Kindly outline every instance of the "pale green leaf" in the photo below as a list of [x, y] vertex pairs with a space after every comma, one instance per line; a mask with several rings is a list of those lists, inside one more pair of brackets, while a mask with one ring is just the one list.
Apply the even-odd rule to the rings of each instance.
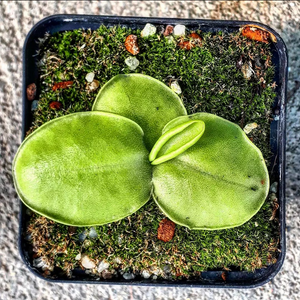
[[205, 125], [203, 121], [199, 120], [193, 120], [180, 124], [165, 132], [158, 140], [155, 144], [150, 153], [149, 157], [149, 161], [152, 162], [152, 165], [156, 165], [164, 162], [174, 158], [195, 144], [200, 138], [203, 134], [205, 129]]
[[229, 228], [241, 225], [250, 219], [260, 209], [266, 198], [269, 188], [269, 180], [268, 171], [260, 150], [252, 143], [238, 126], [226, 120], [211, 114], [199, 113], [190, 116], [180, 117], [168, 123], [162, 133], [167, 132], [177, 126], [190, 120], [202, 120], [205, 124], [205, 132], [197, 143], [175, 158], [153, 167], [153, 180], [155, 200], [164, 213], [174, 222], [193, 229], [206, 229], [211, 230]]
[[147, 202], [150, 196], [151, 188], [151, 166], [148, 159], [149, 152], [145, 148], [143, 140], [143, 132], [139, 125], [125, 117], [103, 112], [85, 112], [68, 115], [48, 122], [39, 128], [24, 141], [18, 151], [13, 164], [13, 175], [16, 188], [21, 200], [31, 209], [51, 219], [65, 224], [78, 226], [99, 225], [119, 220], [135, 212]]
[[114, 77], [102, 87], [97, 96], [93, 106], [93, 111], [103, 111], [115, 113], [126, 117], [138, 123], [142, 128], [145, 134], [145, 142], [146, 146], [150, 151], [160, 136], [163, 128], [167, 123], [176, 117], [186, 115], [186, 110], [180, 98], [169, 88], [163, 83], [149, 76], [141, 74], [122, 74]]

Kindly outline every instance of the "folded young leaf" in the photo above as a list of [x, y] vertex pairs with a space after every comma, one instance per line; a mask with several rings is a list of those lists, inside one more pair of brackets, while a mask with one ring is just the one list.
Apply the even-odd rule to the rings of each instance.
[[51, 219], [64, 224], [77, 226], [100, 225], [119, 220], [135, 212], [148, 201], [151, 191], [151, 166], [148, 159], [149, 152], [145, 148], [143, 140], [143, 132], [139, 125], [125, 117], [103, 112], [83, 112], [69, 115], [52, 120], [39, 128], [24, 141], [20, 147], [13, 162], [13, 176], [16, 189], [22, 201], [31, 209]]
[[179, 117], [167, 124], [164, 129], [164, 133], [190, 120], [202, 120], [205, 124], [205, 131], [200, 140], [190, 148], [175, 158], [153, 167], [153, 174], [154, 196], [156, 203], [169, 218], [176, 223], [194, 229], [206, 229], [211, 230], [235, 227], [243, 224], [255, 215], [265, 201], [269, 188], [269, 180], [268, 171], [260, 150], [252, 143], [238, 126], [226, 120], [211, 114], [199, 113], [189, 116]]
[[203, 134], [205, 129], [205, 125], [203, 121], [199, 120], [193, 120], [180, 124], [165, 132], [157, 141], [151, 151], [149, 156], [149, 160], [153, 166], [164, 162], [174, 158], [195, 144], [200, 138]]
[[141, 74], [122, 74], [114, 77], [102, 87], [97, 96], [93, 106], [93, 111], [103, 111], [115, 113], [126, 117], [138, 123], [142, 128], [145, 134], [145, 143], [148, 150], [150, 151], [157, 140], [160, 136], [163, 128], [167, 123], [176, 117], [186, 115], [186, 110], [180, 98], [169, 88], [163, 83], [149, 76]]

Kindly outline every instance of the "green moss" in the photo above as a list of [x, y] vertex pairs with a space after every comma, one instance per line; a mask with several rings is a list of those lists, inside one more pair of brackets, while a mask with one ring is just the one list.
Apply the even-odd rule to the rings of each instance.
[[[107, 28], [102, 26], [94, 32], [80, 30], [58, 33], [48, 37], [40, 45], [40, 60], [39, 67], [41, 78], [39, 104], [38, 108], [34, 113], [31, 131], [53, 118], [74, 112], [90, 110], [98, 90], [92, 92], [87, 89], [86, 74], [93, 71], [101, 86], [118, 73], [131, 73], [124, 60], [130, 55], [124, 47], [125, 37], [131, 33], [137, 34], [140, 53], [136, 56], [140, 63], [135, 71], [149, 75], [162, 81], [169, 86], [173, 80], [178, 80], [182, 90], [181, 96], [189, 114], [197, 112], [206, 112], [213, 113], [239, 124], [242, 128], [249, 123], [255, 122], [260, 126], [248, 135], [260, 149], [268, 162], [271, 156], [269, 144], [271, 108], [275, 95], [273, 86], [274, 68], [271, 64], [271, 45], [248, 40], [237, 33], [227, 34], [220, 32], [216, 35], [198, 32], [203, 38], [202, 47], [195, 47], [188, 51], [181, 49], [162, 35], [156, 35], [142, 39], [139, 31], [119, 27]], [[171, 242], [165, 243], [157, 239], [157, 230], [159, 223], [164, 217], [152, 200], [136, 213], [118, 222], [96, 227], [98, 238], [93, 239], [88, 236], [82, 243], [78, 238], [79, 234], [85, 230], [89, 232], [90, 228], [74, 228], [52, 222], [43, 217], [33, 214], [28, 226], [35, 255], [47, 257], [51, 265], [61, 268], [69, 276], [73, 268], [80, 267], [80, 262], [74, 258], [80, 253], [85, 254], [97, 261], [104, 259], [111, 263], [111, 269], [137, 272], [154, 266], [163, 268], [166, 264], [170, 264], [172, 278], [198, 276], [201, 271], [215, 269], [235, 269], [248, 271], [263, 267], [275, 262], [278, 253], [279, 227], [277, 218], [270, 220], [273, 209], [273, 203], [269, 197], [260, 211], [247, 223], [237, 228], [215, 231], [192, 231], [180, 226], [176, 226], [175, 236]], [[251, 61], [254, 72], [250, 80], [245, 79], [237, 64], [240, 59], [243, 63]], [[72, 79], [73, 85], [69, 88], [52, 91], [54, 83]], [[63, 107], [58, 110], [49, 109], [49, 104], [53, 101], [60, 101]]]

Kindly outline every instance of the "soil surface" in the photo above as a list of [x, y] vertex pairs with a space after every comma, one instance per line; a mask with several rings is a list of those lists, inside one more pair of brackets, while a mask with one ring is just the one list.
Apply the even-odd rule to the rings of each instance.
[[[1, 149], [0, 162], [1, 166], [0, 183], [0, 299], [140, 299], [278, 299], [295, 299], [299, 298], [300, 282], [299, 266], [300, 262], [300, 187], [299, 183], [300, 177], [300, 129], [299, 125], [300, 109], [300, 3], [296, 1], [174, 1], [68, 1], [1, 1], [0, 6], [0, 129]], [[281, 270], [272, 281], [259, 288], [247, 290], [219, 289], [174, 288], [135, 287], [135, 286], [55, 284], [44, 281], [31, 274], [20, 258], [17, 246], [19, 202], [13, 186], [11, 172], [11, 163], [21, 141], [22, 91], [22, 49], [25, 38], [31, 27], [44, 17], [54, 14], [68, 14], [112, 15], [156, 17], [170, 17], [257, 21], [268, 25], [278, 32], [286, 43], [289, 54], [289, 72], [287, 114], [287, 123], [286, 210], [287, 252], [285, 261]]]

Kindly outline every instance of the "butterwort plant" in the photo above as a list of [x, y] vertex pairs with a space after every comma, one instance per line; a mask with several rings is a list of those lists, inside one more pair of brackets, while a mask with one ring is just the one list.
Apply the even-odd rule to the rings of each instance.
[[117, 221], [137, 211], [153, 196], [155, 202], [167, 217], [176, 223], [191, 229], [214, 230], [236, 227], [244, 223], [257, 213], [266, 199], [269, 189], [269, 178], [264, 159], [260, 151], [248, 138], [238, 125], [215, 115], [207, 113], [199, 113], [188, 115], [180, 98], [163, 83], [149, 76], [141, 74], [116, 75], [102, 87], [95, 100], [92, 111], [75, 113], [52, 120], [44, 124], [27, 137], [19, 148], [13, 162], [13, 175], [15, 187], [20, 198], [30, 209], [53, 220], [67, 225], [80, 226], [101, 225]]

